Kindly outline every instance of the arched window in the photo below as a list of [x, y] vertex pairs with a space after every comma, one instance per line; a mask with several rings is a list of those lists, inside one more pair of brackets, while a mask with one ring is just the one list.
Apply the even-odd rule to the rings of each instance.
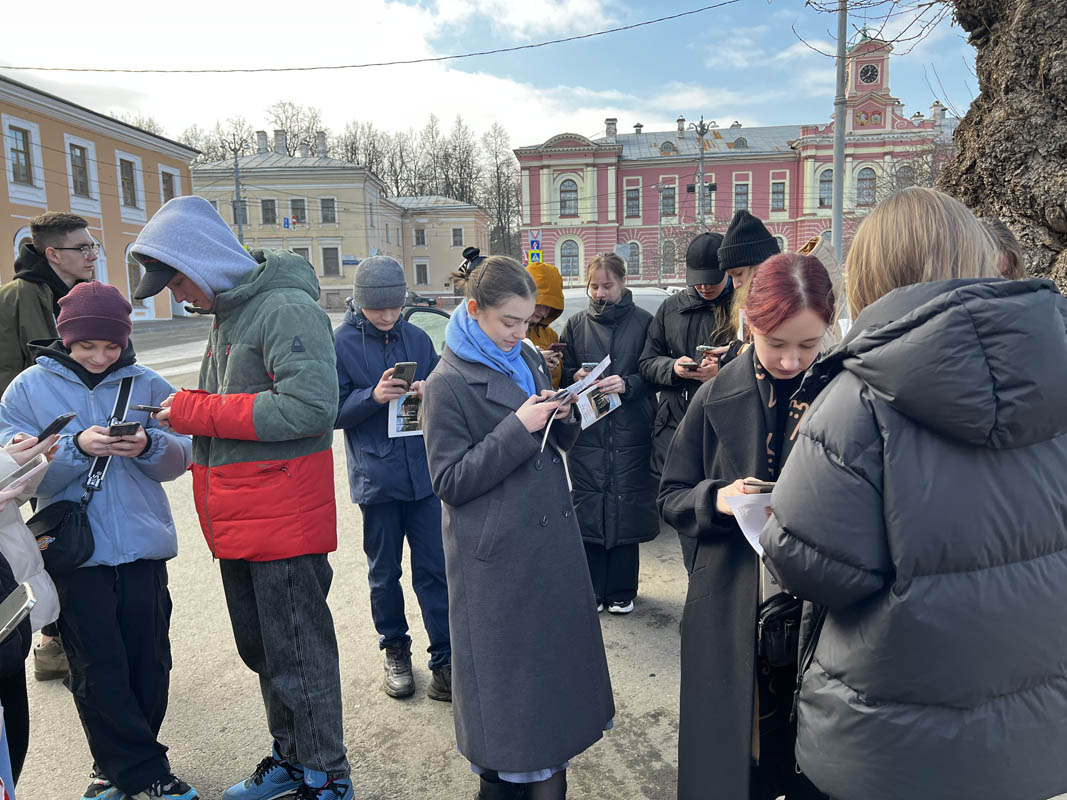
[[734, 149], [747, 149], [748, 145], [747, 140], [743, 137], [738, 137], [734, 143]]
[[876, 177], [875, 172], [871, 167], [865, 167], [858, 172], [857, 179], [857, 206], [873, 206], [875, 202]]
[[780, 252], [784, 253], [787, 252], [786, 245], [786, 241], [784, 237], [780, 235], [775, 235], [774, 237], [779, 247]]
[[641, 271], [641, 260], [640, 245], [636, 242], [629, 242], [630, 254], [627, 263], [627, 273], [631, 276], [635, 275], [640, 277]]
[[826, 169], [819, 175], [819, 208], [828, 208], [832, 206], [833, 192], [833, 169]]
[[901, 190], [916, 185], [917, 181], [915, 169], [907, 165], [899, 167], [896, 171], [896, 190]]
[[820, 236], [827, 244], [832, 244], [832, 232], [829, 228], [820, 234]]
[[578, 191], [576, 182], [569, 179], [562, 182], [559, 190], [560, 216], [578, 216]]
[[579, 277], [579, 247], [577, 242], [573, 240], [566, 240], [561, 244], [560, 251], [560, 261], [559, 266], [562, 277]]
[[660, 151], [662, 155], [670, 155], [676, 153], [677, 151], [672, 142], [668, 141], [665, 141], [661, 144]]
[[674, 241], [670, 239], [666, 239], [663, 243], [661, 258], [661, 268], [664, 273], [671, 273], [675, 271], [676, 253], [676, 249]]

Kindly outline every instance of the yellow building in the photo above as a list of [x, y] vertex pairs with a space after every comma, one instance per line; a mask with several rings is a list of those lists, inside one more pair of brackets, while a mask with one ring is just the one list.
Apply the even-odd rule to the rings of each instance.
[[[129, 257], [129, 249], [147, 220], [171, 197], [191, 193], [189, 162], [198, 151], [8, 78], [0, 77], [0, 127], [2, 131], [4, 167], [0, 177], [0, 233], [9, 244], [11, 256], [0, 260], [0, 280], [7, 281], [13, 277], [13, 262], [22, 243], [30, 238], [29, 221], [45, 211], [68, 211], [87, 218], [90, 232], [102, 245], [97, 265], [97, 279], [117, 286], [128, 298], [141, 274], [141, 267]], [[168, 318], [181, 311], [166, 292], [148, 300], [132, 302], [135, 320]]]
[[[264, 130], [256, 133], [256, 153], [238, 158], [242, 200], [237, 207], [233, 159], [195, 165], [192, 169], [193, 191], [211, 202], [248, 247], [287, 248], [309, 260], [319, 276], [325, 306], [338, 309], [349, 293], [357, 262], [373, 254], [389, 255], [404, 265], [410, 288], [420, 294], [451, 295], [446, 276], [461, 263], [463, 247], [474, 245], [488, 252], [488, 216], [478, 207], [439, 197], [386, 198], [382, 180], [365, 168], [327, 155], [310, 155], [308, 146], [302, 144], [296, 156], [289, 156], [285, 131], [275, 130], [272, 140]], [[326, 133], [318, 133], [315, 153], [327, 153]]]

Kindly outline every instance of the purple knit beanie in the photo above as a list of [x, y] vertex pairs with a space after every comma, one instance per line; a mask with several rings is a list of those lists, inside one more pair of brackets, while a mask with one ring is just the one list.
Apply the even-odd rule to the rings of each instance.
[[63, 343], [68, 348], [75, 342], [93, 340], [99, 340], [117, 343], [125, 350], [132, 328], [131, 319], [132, 307], [116, 287], [93, 280], [76, 284], [67, 295], [59, 300], [61, 310], [57, 319], [57, 328]]

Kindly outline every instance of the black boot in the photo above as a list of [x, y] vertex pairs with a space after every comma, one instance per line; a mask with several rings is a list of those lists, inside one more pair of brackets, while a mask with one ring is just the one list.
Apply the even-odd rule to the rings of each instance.
[[526, 800], [527, 796], [526, 784], [519, 784], [511, 783], [501, 780], [492, 773], [489, 773], [489, 779], [484, 775], [480, 776], [480, 789], [474, 800]]
[[384, 682], [383, 689], [390, 696], [396, 698], [408, 697], [414, 693], [415, 687], [412, 670], [411, 651], [411, 644], [410, 640], [401, 644], [385, 648]]

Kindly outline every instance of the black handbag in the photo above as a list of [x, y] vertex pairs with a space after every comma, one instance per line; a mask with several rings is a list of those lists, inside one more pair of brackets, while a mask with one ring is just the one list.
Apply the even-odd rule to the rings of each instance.
[[[60, 500], [38, 511], [26, 522], [27, 526], [36, 539], [47, 571], [52, 575], [67, 575], [90, 559], [96, 546], [87, 512], [93, 493], [99, 490], [112, 457], [95, 457], [84, 485], [85, 491], [80, 500]], [[122, 421], [127, 411], [134, 378], [130, 376], [122, 379], [109, 425]]]
[[799, 652], [799, 636], [803, 604], [801, 600], [787, 593], [780, 593], [768, 599], [759, 606], [757, 620], [757, 640], [758, 654], [768, 662], [771, 667], [783, 667], [797, 664]]

